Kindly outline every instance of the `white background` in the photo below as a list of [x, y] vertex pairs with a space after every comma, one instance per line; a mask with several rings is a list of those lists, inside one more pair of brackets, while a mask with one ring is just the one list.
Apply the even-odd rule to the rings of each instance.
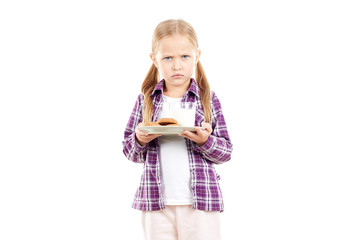
[[234, 148], [231, 162], [218, 166], [225, 203], [225, 212], [221, 214], [223, 240], [353, 239], [360, 240], [360, 149], [360, 93], [359, 83], [360, 49], [360, 8], [352, 1], [278, 1], [116, 1], [0, 1], [0, 160], [0, 239], [107, 239], [142, 239], [141, 212], [131, 208], [133, 197], [140, 180], [142, 165], [129, 162], [122, 153], [123, 132], [142, 82], [150, 66], [151, 37], [154, 29], [159, 22], [169, 18], [182, 18], [191, 23], [197, 32], [202, 53], [201, 59], [212, 88], [220, 98]]

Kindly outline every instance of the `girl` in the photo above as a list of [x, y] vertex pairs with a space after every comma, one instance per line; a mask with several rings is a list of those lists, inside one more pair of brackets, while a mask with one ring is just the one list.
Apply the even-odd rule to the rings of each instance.
[[[219, 213], [223, 211], [223, 200], [218, 181], [219, 177], [215, 171], [214, 164], [221, 164], [231, 159], [232, 147], [219, 100], [214, 92], [210, 91], [209, 85], [202, 66], [199, 61], [200, 53], [196, 33], [190, 24], [182, 20], [166, 20], [157, 26], [153, 35], [151, 59], [153, 63], [142, 85], [142, 93], [138, 97], [125, 130], [123, 145], [123, 152], [128, 159], [137, 163], [143, 163], [144, 169], [140, 185], [135, 196], [133, 207], [142, 211], [143, 227], [146, 239], [157, 240], [161, 239], [210, 240], [220, 240]], [[148, 122], [156, 121], [165, 114], [162, 106], [169, 103], [180, 105], [186, 102], [190, 102], [196, 106], [194, 125], [198, 126], [195, 132], [185, 131], [181, 134], [173, 136], [162, 136], [158, 134], [149, 134], [136, 128]], [[195, 79], [192, 78], [195, 69]]]

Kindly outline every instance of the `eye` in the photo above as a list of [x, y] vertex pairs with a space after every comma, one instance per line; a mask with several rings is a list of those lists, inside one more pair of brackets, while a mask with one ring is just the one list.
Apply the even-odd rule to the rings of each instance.
[[186, 60], [190, 58], [190, 56], [188, 55], [183, 55], [182, 58]]
[[169, 61], [173, 58], [171, 57], [165, 57], [164, 59], [165, 61]]

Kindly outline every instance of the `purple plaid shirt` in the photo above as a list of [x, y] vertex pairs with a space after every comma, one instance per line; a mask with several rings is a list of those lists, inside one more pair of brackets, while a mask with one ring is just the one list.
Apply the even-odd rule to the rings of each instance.
[[[211, 92], [211, 123], [213, 131], [206, 143], [200, 147], [196, 143], [186, 138], [186, 143], [188, 151], [190, 171], [190, 185], [193, 196], [193, 209], [208, 211], [223, 211], [224, 206], [219, 183], [220, 176], [216, 174], [214, 164], [220, 164], [230, 160], [232, 150], [232, 146], [227, 129], [220, 103], [214, 92]], [[124, 133], [123, 152], [128, 159], [136, 163], [144, 163], [144, 168], [140, 185], [136, 192], [133, 204], [133, 208], [145, 211], [151, 211], [160, 210], [165, 208], [161, 184], [159, 153], [159, 146], [156, 138], [142, 147], [137, 143], [135, 137], [135, 130], [137, 126], [142, 120], [143, 95], [139, 94]], [[182, 102], [194, 102], [196, 106], [195, 126], [200, 126], [204, 119], [204, 111], [200, 100], [199, 89], [194, 79], [191, 79], [191, 84], [188, 90], [182, 98]], [[159, 113], [163, 103], [163, 93], [164, 79], [155, 86], [152, 95], [154, 106], [154, 112], [152, 121], [158, 121]]]

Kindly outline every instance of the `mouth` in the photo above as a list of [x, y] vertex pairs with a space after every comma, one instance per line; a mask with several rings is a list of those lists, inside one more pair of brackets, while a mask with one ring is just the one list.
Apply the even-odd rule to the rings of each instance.
[[175, 75], [170, 76], [172, 77], [183, 77], [185, 75], [179, 74], [175, 74]]

